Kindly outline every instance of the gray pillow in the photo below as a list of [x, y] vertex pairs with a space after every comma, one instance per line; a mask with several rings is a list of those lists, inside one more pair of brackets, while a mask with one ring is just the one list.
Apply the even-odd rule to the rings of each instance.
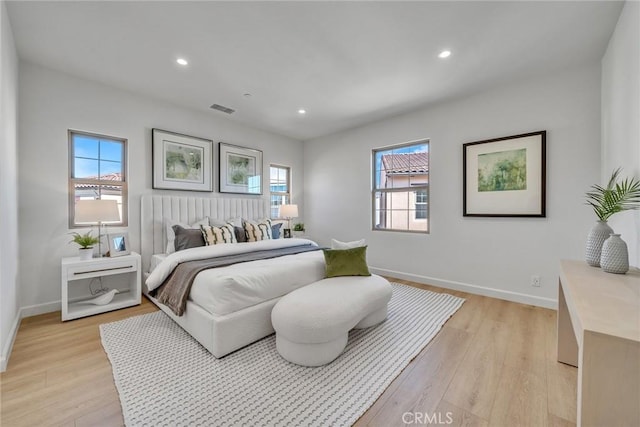
[[176, 252], [182, 250], [196, 247], [205, 246], [204, 237], [203, 239], [201, 228], [193, 229], [186, 229], [179, 225], [175, 225], [172, 227], [175, 233], [175, 238], [174, 243]]
[[245, 229], [242, 227], [234, 226], [234, 231], [236, 238], [237, 242], [240, 243], [247, 242], [247, 238]]

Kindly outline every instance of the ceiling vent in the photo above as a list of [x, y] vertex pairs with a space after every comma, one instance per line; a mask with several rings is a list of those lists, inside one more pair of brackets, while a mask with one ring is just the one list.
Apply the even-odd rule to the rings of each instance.
[[227, 114], [231, 114], [235, 112], [235, 110], [218, 104], [214, 104], [209, 107], [212, 109], [217, 110]]

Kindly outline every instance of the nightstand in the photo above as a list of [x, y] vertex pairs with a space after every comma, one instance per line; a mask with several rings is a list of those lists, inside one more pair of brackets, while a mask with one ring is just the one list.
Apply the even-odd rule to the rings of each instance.
[[[106, 257], [87, 260], [81, 260], [77, 257], [66, 257], [61, 260], [61, 286], [62, 320], [65, 321], [141, 304], [141, 256], [133, 251], [131, 254], [114, 258]], [[101, 288], [115, 289], [119, 291], [110, 303], [103, 305], [96, 305], [85, 302], [95, 297], [92, 293]]]

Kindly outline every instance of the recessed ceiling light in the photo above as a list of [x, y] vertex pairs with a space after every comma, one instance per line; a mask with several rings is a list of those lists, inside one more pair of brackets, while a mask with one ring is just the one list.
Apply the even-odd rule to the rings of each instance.
[[246, 98], [249, 98], [253, 95], [250, 93], [245, 93], [242, 95]]
[[444, 50], [438, 54], [438, 57], [441, 58], [446, 58], [450, 56], [451, 55], [451, 51], [447, 50]]
[[188, 61], [183, 58], [179, 58], [175, 61], [179, 64], [184, 66], [188, 65]]
[[298, 113], [302, 115], [306, 114], [306, 110], [304, 109], [300, 109], [299, 108]]

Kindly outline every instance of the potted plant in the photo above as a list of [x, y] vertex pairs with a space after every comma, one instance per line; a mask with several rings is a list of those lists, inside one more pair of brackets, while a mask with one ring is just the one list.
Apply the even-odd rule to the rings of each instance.
[[295, 223], [293, 229], [295, 235], [298, 236], [302, 235], [304, 233], [305, 229], [304, 223]]
[[88, 260], [92, 258], [93, 252], [93, 245], [99, 242], [98, 238], [91, 235], [91, 231], [84, 234], [81, 234], [77, 232], [71, 233], [73, 237], [72, 241], [68, 243], [77, 243], [80, 247], [79, 252], [79, 256], [81, 260]]
[[[605, 188], [599, 185], [593, 185], [590, 191], [586, 193], [586, 204], [590, 205], [598, 218], [598, 222], [592, 229], [588, 236], [586, 254], [586, 260], [589, 265], [599, 267], [601, 263], [602, 250], [604, 242], [614, 233], [613, 229], [607, 224], [607, 220], [614, 214], [627, 210], [634, 210], [640, 208], [640, 180], [633, 178], [627, 178], [619, 181], [620, 168], [618, 168], [612, 174]], [[628, 265], [628, 256], [626, 261]]]

